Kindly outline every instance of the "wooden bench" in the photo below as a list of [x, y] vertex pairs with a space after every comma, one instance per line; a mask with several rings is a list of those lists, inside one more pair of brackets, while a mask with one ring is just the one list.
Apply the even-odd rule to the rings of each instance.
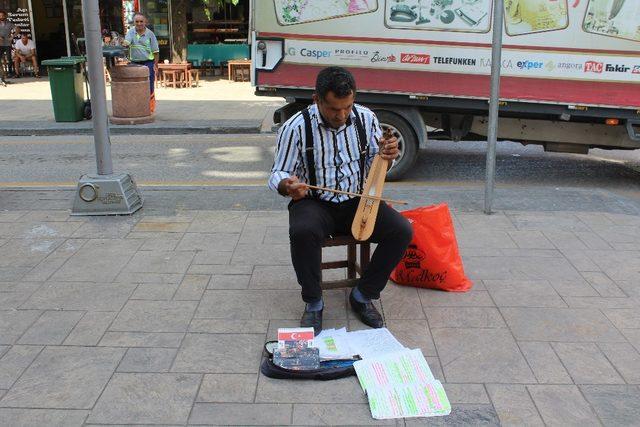
[[[336, 289], [348, 287], [354, 287], [357, 283], [359, 277], [361, 277], [370, 260], [370, 243], [366, 241], [362, 242], [356, 240], [350, 235], [336, 235], [325, 240], [322, 247], [346, 246], [347, 252], [346, 259], [337, 261], [321, 262], [321, 271], [329, 269], [347, 268], [347, 278], [345, 279], [330, 281], [324, 281], [321, 277], [321, 285], [322, 289]], [[357, 246], [360, 245], [359, 262], [357, 260]]]

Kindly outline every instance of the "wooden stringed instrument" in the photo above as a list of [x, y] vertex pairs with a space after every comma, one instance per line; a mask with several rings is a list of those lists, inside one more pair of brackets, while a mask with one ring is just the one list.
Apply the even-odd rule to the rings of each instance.
[[[352, 225], [351, 231], [354, 238], [359, 241], [364, 241], [370, 238], [373, 232], [381, 199], [382, 192], [386, 176], [389, 161], [382, 158], [377, 153], [372, 162], [363, 190], [363, 195], [360, 199]], [[390, 129], [384, 131], [383, 139], [388, 139], [392, 137]]]

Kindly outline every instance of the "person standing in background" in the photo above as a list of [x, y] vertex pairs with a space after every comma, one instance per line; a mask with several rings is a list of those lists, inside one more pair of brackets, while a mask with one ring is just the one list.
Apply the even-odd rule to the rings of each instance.
[[141, 13], [134, 14], [134, 22], [135, 26], [127, 32], [123, 45], [129, 47], [129, 58], [131, 62], [146, 66], [149, 70], [150, 96], [150, 107], [152, 114], [155, 110], [155, 95], [154, 91], [155, 85], [155, 78], [159, 57], [159, 47], [156, 37], [152, 31], [147, 28], [147, 18]]
[[6, 86], [6, 74], [5, 70], [8, 68], [11, 61], [11, 57], [12, 33], [15, 27], [14, 24], [8, 21], [8, 15], [6, 11], [0, 9], [0, 84]]

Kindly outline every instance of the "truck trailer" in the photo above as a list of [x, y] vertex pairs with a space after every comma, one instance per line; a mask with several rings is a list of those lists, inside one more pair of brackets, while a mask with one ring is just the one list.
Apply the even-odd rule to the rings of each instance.
[[[257, 95], [285, 97], [288, 104], [276, 112], [275, 123], [282, 123], [311, 102], [317, 71], [334, 64], [349, 69], [355, 76], [357, 87], [356, 102], [367, 106], [377, 113], [383, 129], [390, 129], [399, 140], [401, 153], [388, 173], [388, 180], [400, 179], [415, 164], [418, 150], [434, 139], [460, 140], [484, 140], [487, 134], [488, 105], [490, 86], [493, 0], [253, 0], [251, 7], [252, 80]], [[542, 145], [546, 151], [588, 154], [589, 148], [640, 149], [640, 0], [504, 0], [505, 13], [501, 73], [499, 139]]]

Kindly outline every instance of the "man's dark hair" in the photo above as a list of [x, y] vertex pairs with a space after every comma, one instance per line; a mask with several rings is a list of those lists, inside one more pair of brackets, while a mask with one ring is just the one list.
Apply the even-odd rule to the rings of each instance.
[[8, 16], [8, 14], [5, 10], [1, 9], [0, 10], [0, 14], [5, 14], [3, 15]]
[[324, 69], [319, 73], [317, 77], [315, 90], [317, 95], [323, 100], [329, 92], [333, 92], [337, 98], [342, 98], [346, 97], [356, 92], [356, 86], [354, 77], [349, 71], [341, 67], [332, 66]]

